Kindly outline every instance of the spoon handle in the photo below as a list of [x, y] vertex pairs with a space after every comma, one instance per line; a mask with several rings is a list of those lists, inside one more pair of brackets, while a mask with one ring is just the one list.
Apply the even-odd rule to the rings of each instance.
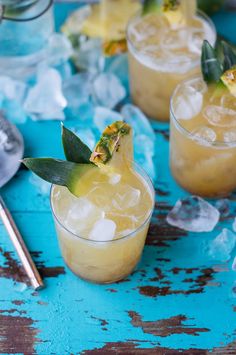
[[35, 290], [42, 288], [44, 285], [40, 275], [34, 263], [28, 250], [18, 229], [12, 217], [3, 200], [0, 195], [0, 216], [7, 231], [16, 250], [22, 263], [25, 270], [29, 278], [31, 284]]

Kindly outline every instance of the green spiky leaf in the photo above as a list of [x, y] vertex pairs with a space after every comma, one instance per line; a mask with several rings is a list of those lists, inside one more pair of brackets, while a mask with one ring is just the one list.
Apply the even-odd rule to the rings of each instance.
[[202, 48], [201, 64], [203, 77], [206, 83], [211, 84], [209, 83], [216, 83], [220, 81], [221, 76], [223, 72], [222, 67], [220, 61], [217, 57], [216, 53], [214, 49], [207, 40], [204, 40]]
[[233, 49], [227, 42], [223, 41], [222, 42], [222, 46], [223, 50], [224, 58], [223, 66], [224, 72], [230, 69], [236, 65], [236, 54]]
[[65, 155], [67, 160], [71, 162], [82, 164], [89, 164], [90, 162], [90, 158], [92, 153], [90, 149], [80, 140], [78, 136], [73, 133], [73, 132], [62, 125], [62, 141]]
[[92, 169], [97, 169], [96, 165], [90, 164], [79, 164], [71, 162], [49, 158], [27, 158], [23, 160], [23, 162], [27, 168], [43, 179], [51, 183], [56, 185], [65, 186], [76, 196], [80, 195], [79, 181], [82, 176], [87, 173]]

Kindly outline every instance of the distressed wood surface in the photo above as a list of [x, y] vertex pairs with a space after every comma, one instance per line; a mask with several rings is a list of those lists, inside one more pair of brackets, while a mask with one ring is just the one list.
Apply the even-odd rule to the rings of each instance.
[[[71, 354], [93, 355], [114, 354], [141, 355], [145, 354], [170, 355], [178, 354], [195, 355], [236, 355], [236, 273], [231, 270], [232, 261], [226, 264], [216, 264], [209, 259], [206, 252], [206, 245], [226, 226], [230, 228], [236, 213], [236, 193], [231, 196], [231, 210], [229, 216], [221, 220], [213, 232], [199, 234], [187, 233], [166, 224], [165, 217], [177, 199], [188, 195], [179, 188], [171, 177], [168, 165], [168, 125], [154, 124], [157, 137], [156, 165], [158, 173], [158, 183], [156, 184], [157, 202], [142, 260], [134, 274], [123, 281], [110, 285], [99, 286], [85, 282], [75, 277], [64, 264], [58, 246], [47, 196], [41, 194], [37, 188], [29, 183], [30, 173], [22, 168], [15, 177], [2, 191], [4, 197], [21, 231], [33, 257], [45, 281], [46, 288], [39, 292], [35, 292], [25, 285], [26, 278], [18, 259], [3, 227], [0, 221], [0, 354], [37, 354], [41, 355], [54, 354], [58, 355]], [[60, 134], [60, 126], [58, 122], [29, 122], [19, 127], [25, 138], [27, 156], [37, 156], [50, 155], [62, 158], [62, 150], [58, 138]], [[231, 14], [217, 15], [215, 21], [225, 25], [218, 28], [232, 38], [234, 23], [226, 18], [236, 18]], [[57, 27], [76, 5], [61, 5], [56, 8]], [[68, 127], [76, 127], [76, 121], [67, 121]]]

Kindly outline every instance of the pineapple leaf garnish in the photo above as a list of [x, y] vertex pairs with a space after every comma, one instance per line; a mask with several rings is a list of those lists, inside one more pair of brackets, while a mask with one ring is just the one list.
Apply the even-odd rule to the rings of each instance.
[[222, 44], [223, 52], [224, 56], [223, 69], [224, 72], [230, 69], [234, 66], [236, 65], [236, 54], [232, 48], [227, 42], [223, 41], [221, 42]]
[[78, 136], [74, 134], [71, 130], [67, 129], [62, 123], [62, 140], [65, 156], [68, 161], [76, 163], [85, 164], [89, 164], [90, 162], [90, 158], [92, 153], [90, 149], [80, 140]]
[[202, 48], [201, 65], [203, 77], [205, 81], [207, 84], [219, 82], [221, 77], [223, 73], [223, 69], [219, 59], [217, 57], [215, 49], [213, 48], [207, 40], [204, 40]]
[[71, 162], [49, 158], [27, 158], [23, 160], [23, 162], [27, 168], [43, 179], [53, 184], [62, 186], [66, 186], [72, 194], [79, 197], [79, 181], [80, 177], [87, 173], [92, 169], [96, 169], [95, 165], [89, 164], [79, 164]]

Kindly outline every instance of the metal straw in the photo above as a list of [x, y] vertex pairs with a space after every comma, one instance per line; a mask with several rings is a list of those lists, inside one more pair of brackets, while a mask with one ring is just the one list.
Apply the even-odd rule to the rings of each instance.
[[28, 250], [18, 229], [11, 215], [0, 195], [0, 216], [7, 231], [17, 252], [25, 270], [29, 278], [31, 284], [36, 291], [44, 287], [44, 285], [40, 275], [34, 263]]

